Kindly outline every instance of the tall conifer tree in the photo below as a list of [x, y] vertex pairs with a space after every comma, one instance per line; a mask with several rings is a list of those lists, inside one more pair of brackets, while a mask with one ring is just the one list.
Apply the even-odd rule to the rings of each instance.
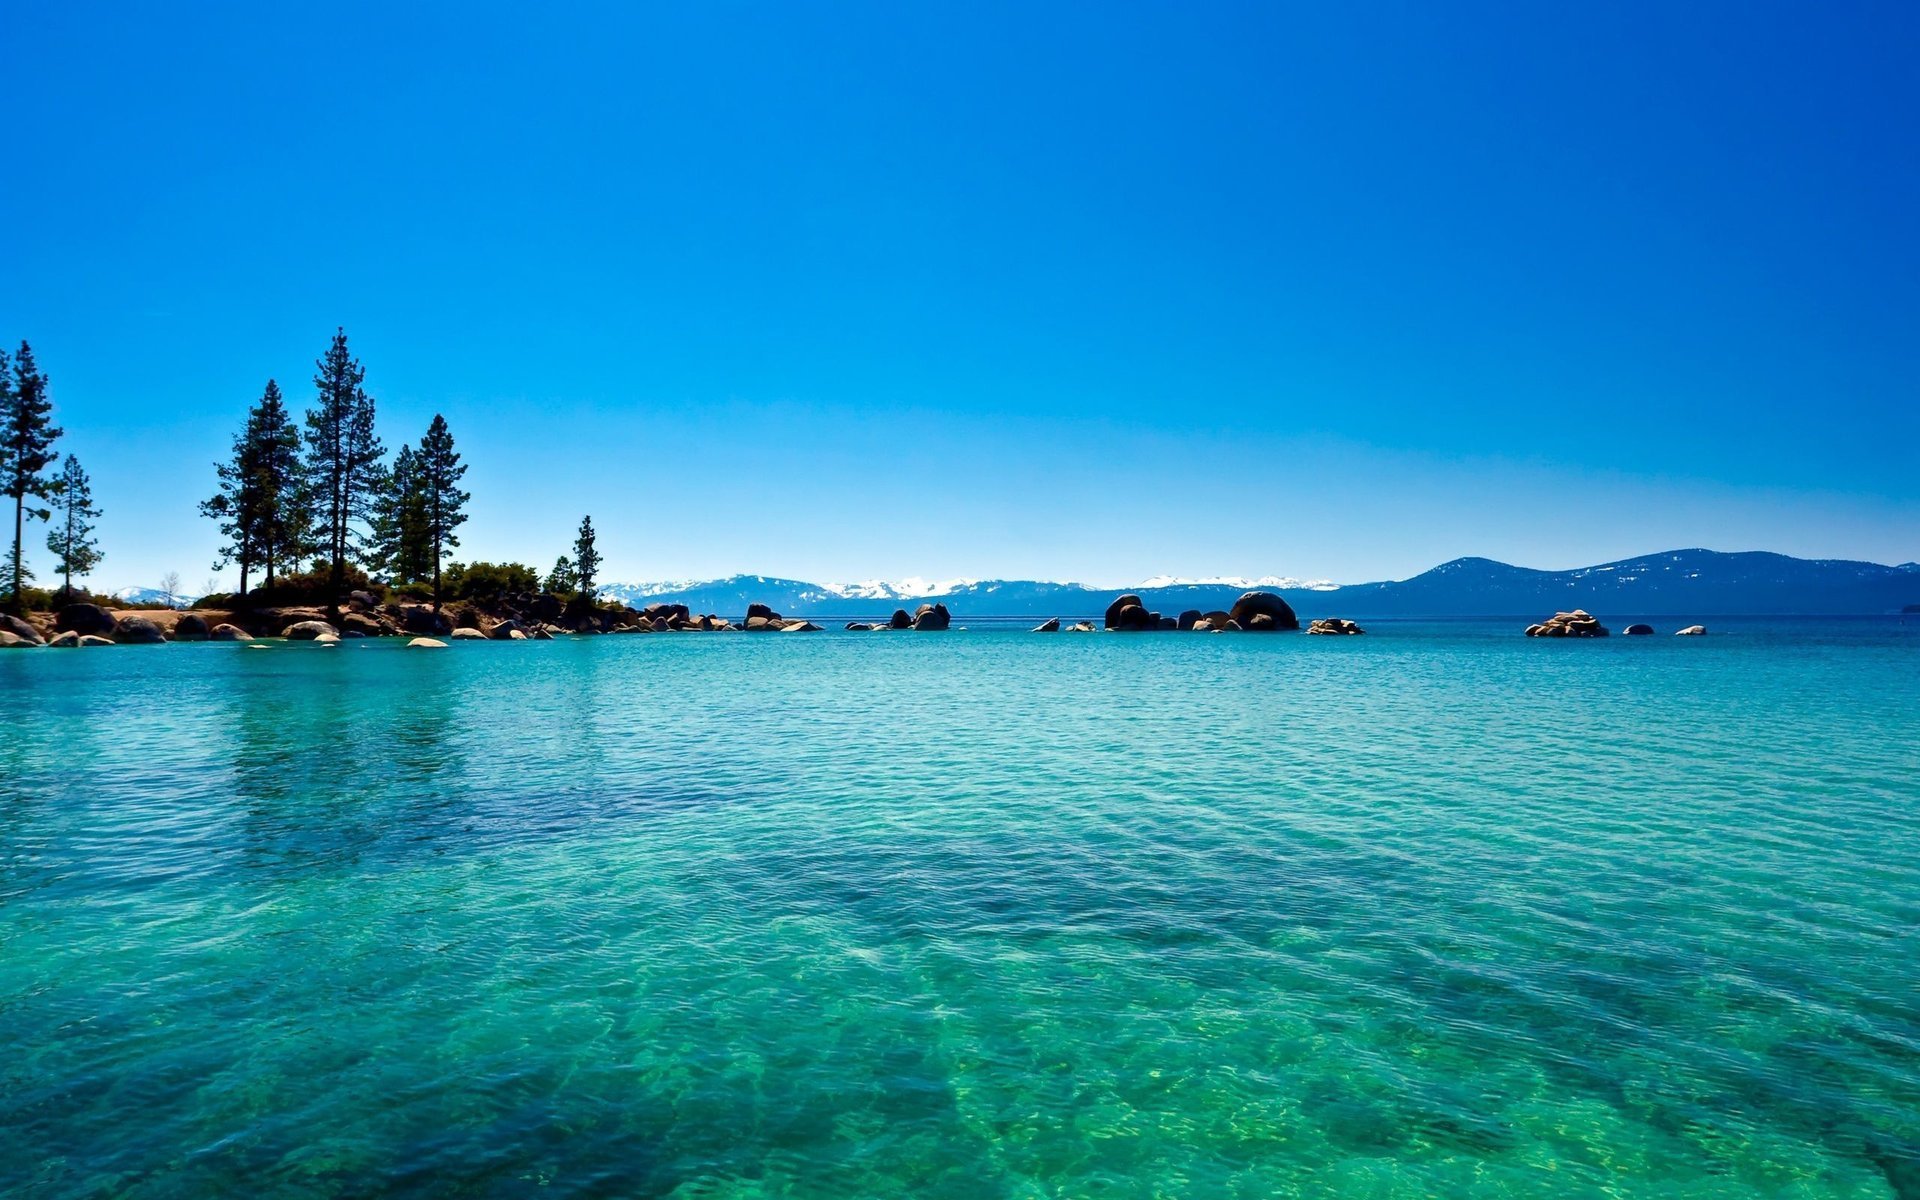
[[426, 535], [429, 543], [434, 601], [437, 610], [441, 601], [441, 568], [446, 555], [460, 544], [455, 530], [468, 519], [464, 509], [471, 496], [457, 486], [467, 469], [457, 453], [444, 416], [436, 414], [420, 444], [418, 460], [425, 511]]
[[252, 568], [263, 565], [266, 585], [271, 587], [280, 563], [295, 562], [307, 547], [307, 533], [311, 523], [311, 503], [300, 453], [301, 440], [275, 381], [269, 379], [260, 401], [249, 411], [247, 421], [234, 440], [231, 460], [216, 466], [220, 482], [216, 495], [201, 505], [201, 513], [219, 521], [222, 534], [228, 539], [214, 565], [216, 571], [235, 561], [240, 566], [240, 593], [247, 593]]
[[344, 329], [338, 329], [326, 354], [315, 365], [316, 406], [306, 414], [308, 470], [315, 492], [316, 540], [330, 562], [330, 603], [337, 604], [349, 561], [359, 558], [360, 536], [354, 525], [368, 517], [371, 485], [377, 481], [379, 464], [385, 452], [374, 429], [375, 403], [364, 389], [365, 369], [350, 353]]
[[[51, 447], [63, 431], [51, 424], [51, 408], [46, 377], [38, 371], [30, 346], [22, 340], [6, 384], [0, 387], [0, 492], [14, 500], [15, 518], [10, 564], [10, 605], [17, 611], [25, 611], [24, 586], [31, 576], [25, 566], [23, 554], [24, 521], [30, 516], [46, 521], [52, 515], [46, 508], [27, 508], [27, 498], [48, 499], [57, 481], [42, 472], [57, 459]], [[5, 354], [0, 352], [0, 377], [5, 377]]]
[[579, 529], [574, 547], [574, 576], [578, 589], [577, 602], [583, 607], [592, 607], [596, 597], [596, 581], [601, 559], [596, 547], [596, 536], [589, 516], [584, 517]]
[[72, 581], [75, 574], [84, 577], [94, 569], [104, 557], [93, 537], [95, 530], [93, 522], [101, 513], [92, 503], [89, 477], [73, 455], [67, 454], [54, 489], [54, 503], [58, 518], [48, 532], [47, 547], [56, 556], [57, 566], [63, 577], [63, 591], [69, 599], [73, 594]]

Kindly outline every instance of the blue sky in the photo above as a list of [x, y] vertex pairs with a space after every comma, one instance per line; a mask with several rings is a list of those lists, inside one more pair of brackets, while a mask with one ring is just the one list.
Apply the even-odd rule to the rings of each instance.
[[0, 210], [0, 338], [34, 342], [68, 436], [104, 508], [102, 586], [206, 577], [216, 538], [195, 512], [231, 433], [270, 375], [304, 408], [314, 359], [343, 324], [366, 367], [390, 448], [444, 412], [470, 465], [465, 555], [549, 564], [591, 511], [614, 579], [755, 572], [810, 578], [1009, 576], [1128, 582], [1159, 573], [1399, 578], [1463, 553], [1555, 568], [1687, 545], [1898, 561], [1920, 557], [1920, 75], [1920, 10], [1909, 5], [1341, 6], [932, 5], [188, 6], [103, 8], [11, 1], [0, 109], [11, 115]]

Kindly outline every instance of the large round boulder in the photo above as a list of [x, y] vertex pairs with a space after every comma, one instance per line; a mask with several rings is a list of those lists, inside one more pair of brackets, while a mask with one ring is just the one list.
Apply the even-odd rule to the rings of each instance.
[[10, 614], [0, 614], [0, 632], [8, 632], [31, 644], [38, 645], [45, 640], [37, 628], [23, 618]]
[[148, 618], [136, 616], [130, 616], [117, 621], [112, 636], [113, 640], [119, 644], [159, 644], [166, 640], [164, 631], [159, 624]]
[[10, 629], [0, 628], [0, 648], [39, 648], [40, 642], [31, 641], [15, 633]]
[[192, 612], [181, 617], [172, 630], [172, 638], [176, 641], [204, 641], [209, 639], [210, 628], [206, 619]]
[[951, 617], [949, 611], [944, 604], [939, 603], [921, 604], [917, 611], [912, 626], [915, 631], [944, 631], [949, 629]]
[[448, 614], [423, 605], [404, 606], [400, 612], [401, 627], [407, 632], [427, 636], [450, 634], [454, 625]]
[[222, 623], [212, 628], [209, 633], [209, 640], [230, 641], [251, 641], [253, 636], [239, 626], [229, 623]]
[[1121, 623], [1122, 615], [1129, 608], [1138, 609], [1141, 613], [1145, 612], [1144, 604], [1140, 596], [1133, 594], [1122, 594], [1109, 604], [1104, 617], [1104, 627], [1110, 629], [1125, 628]]
[[324, 636], [337, 639], [338, 635], [337, 630], [328, 622], [316, 620], [296, 622], [288, 626], [282, 632], [282, 636], [289, 640], [299, 640], [314, 641]]
[[1635, 623], [1625, 627], [1624, 634], [1628, 636], [1643, 636], [1655, 634], [1655, 630], [1650, 624], [1642, 623]]
[[1260, 591], [1248, 591], [1236, 601], [1229, 615], [1231, 619], [1243, 629], [1251, 631], [1292, 631], [1301, 628], [1295, 612], [1285, 600], [1272, 592]]
[[896, 609], [889, 620], [889, 628], [897, 630], [902, 630], [912, 628], [914, 618], [903, 609]]
[[83, 636], [92, 635], [110, 635], [118, 623], [112, 613], [91, 603], [75, 603], [63, 607], [56, 616], [55, 629], [60, 632], [74, 632]]
[[1203, 619], [1204, 615], [1200, 610], [1189, 609], [1182, 612], [1176, 620], [1176, 629], [1183, 631], [1190, 631]]

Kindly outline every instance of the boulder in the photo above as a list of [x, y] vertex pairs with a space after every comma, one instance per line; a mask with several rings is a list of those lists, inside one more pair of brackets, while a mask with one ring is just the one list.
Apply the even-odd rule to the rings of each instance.
[[1032, 632], [1058, 632], [1061, 628], [1061, 621], [1057, 618], [1051, 618], [1035, 628]]
[[[754, 632], [766, 631], [770, 629], [779, 627], [777, 620], [764, 615], [754, 614], [745, 618], [744, 627], [747, 631]], [[661, 619], [656, 622], [656, 628], [665, 629], [665, 619]]]
[[[530, 635], [532, 640], [553, 640], [554, 635], [549, 629], [544, 626], [539, 626], [534, 629]], [[627, 627], [629, 632], [635, 631], [633, 627]]]
[[1692, 625], [1676, 631], [1676, 636], [1702, 636], [1707, 634], [1707, 629], [1702, 625]]
[[1235, 629], [1239, 628], [1229, 612], [1218, 610], [1205, 613], [1203, 619], [1215, 630], [1225, 630], [1230, 627]]
[[951, 617], [945, 605], [941, 603], [921, 604], [914, 618], [912, 628], [916, 631], [944, 631], [949, 629]]
[[1306, 632], [1312, 635], [1326, 635], [1347, 636], [1363, 634], [1365, 630], [1352, 621], [1339, 618], [1324, 618], [1311, 621]]
[[845, 629], [849, 631], [872, 631], [875, 627], [872, 623], [856, 621], [854, 622], [849, 622], [845, 625]]
[[96, 635], [79, 635], [76, 644], [81, 647], [92, 647], [111, 646], [116, 645], [112, 639]]
[[252, 635], [238, 626], [228, 623], [223, 623], [212, 628], [209, 634], [210, 640], [231, 641], [252, 641]]
[[340, 618], [338, 629], [344, 636], [365, 637], [373, 637], [384, 636], [392, 632], [392, 627], [381, 619], [358, 612], [348, 612]]
[[1584, 610], [1577, 609], [1570, 612], [1561, 612], [1544, 622], [1528, 627], [1525, 636], [1558, 638], [1564, 637], [1588, 638], [1609, 636], [1610, 631]]
[[210, 628], [206, 619], [192, 612], [181, 617], [176, 623], [172, 631], [172, 638], [176, 641], [207, 641], [210, 635]]
[[651, 632], [668, 632], [670, 628], [669, 618], [665, 616], [654, 617], [647, 627]]
[[1150, 613], [1137, 603], [1130, 603], [1120, 606], [1117, 610], [1111, 607], [1105, 622], [1106, 628], [1116, 631], [1133, 632], [1158, 629], [1160, 619], [1158, 614]]
[[516, 628], [511, 630], [506, 640], [529, 640], [526, 632], [520, 629]]
[[1156, 627], [1162, 631], [1177, 631], [1179, 627], [1176, 617], [1153, 614], [1156, 621]]
[[1066, 632], [1077, 632], [1088, 633], [1097, 632], [1095, 627], [1091, 622], [1083, 621], [1067, 627]]
[[415, 637], [407, 643], [408, 648], [447, 648], [448, 643], [434, 638], [424, 637]]
[[781, 631], [786, 633], [801, 632], [812, 632], [821, 631], [821, 627], [809, 621], [799, 620], [786, 623]]
[[55, 618], [55, 630], [62, 632], [72, 631], [82, 635], [110, 635], [116, 627], [117, 621], [112, 613], [90, 603], [75, 603], [63, 607]]
[[38, 629], [25, 619], [11, 614], [0, 614], [0, 632], [8, 632], [32, 644], [40, 644], [46, 640]]
[[428, 636], [450, 634], [454, 627], [452, 620], [446, 613], [424, 605], [403, 606], [399, 612], [401, 628], [407, 632]]
[[160, 644], [166, 640], [164, 631], [158, 623], [146, 617], [131, 616], [118, 620], [112, 636], [115, 643], [126, 644]]
[[746, 611], [745, 618], [748, 622], [758, 617], [764, 621], [779, 621], [782, 616], [763, 603], [750, 603]]
[[1104, 627], [1108, 629], [1125, 628], [1121, 623], [1123, 613], [1130, 608], [1145, 612], [1143, 600], [1137, 594], [1122, 594], [1109, 605], [1104, 616]]
[[1650, 624], [1640, 623], [1634, 623], [1625, 628], [1624, 634], [1630, 636], [1640, 636], [1651, 635], [1656, 632]]
[[908, 629], [913, 627], [914, 618], [906, 613], [904, 609], [896, 609], [890, 620], [889, 625], [891, 629], [900, 630]]
[[48, 642], [48, 646], [54, 648], [70, 648], [77, 647], [80, 643], [82, 635], [72, 631], [65, 631], [58, 634]]
[[500, 622], [493, 627], [489, 635], [492, 640], [513, 640], [516, 634], [521, 638], [525, 638], [524, 630], [517, 621], [510, 618]]
[[454, 640], [487, 640], [486, 635], [476, 628], [458, 627], [452, 630], [448, 636]]
[[1297, 631], [1300, 627], [1296, 614], [1285, 600], [1272, 592], [1260, 591], [1248, 591], [1236, 601], [1229, 614], [1230, 619], [1242, 629], [1250, 631]]
[[350, 591], [348, 602], [350, 607], [362, 611], [372, 610], [377, 607], [377, 602], [371, 593], [363, 590]]
[[1185, 610], [1177, 617], [1176, 628], [1183, 631], [1193, 629], [1200, 621], [1204, 619], [1204, 615], [1198, 610]]
[[309, 620], [291, 624], [284, 629], [281, 636], [289, 640], [317, 640], [323, 636], [331, 636], [337, 638], [337, 631], [334, 626], [324, 621], [316, 620]]
[[31, 641], [8, 629], [0, 629], [0, 648], [38, 648], [41, 644], [36, 641]]
[[342, 638], [338, 633], [322, 633], [313, 637], [311, 640], [315, 645], [335, 645], [341, 642]]

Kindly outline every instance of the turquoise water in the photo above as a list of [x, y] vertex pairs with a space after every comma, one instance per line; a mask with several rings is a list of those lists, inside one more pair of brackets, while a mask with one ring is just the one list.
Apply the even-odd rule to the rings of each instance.
[[736, 1197], [1916, 1197], [1920, 1180], [1920, 622], [1727, 623], [1711, 638], [1528, 642], [1513, 623], [1379, 624], [1366, 638], [970, 633], [619, 637], [406, 651], [396, 645], [191, 645], [0, 655], [0, 1194], [28, 1197], [397, 1194]]

